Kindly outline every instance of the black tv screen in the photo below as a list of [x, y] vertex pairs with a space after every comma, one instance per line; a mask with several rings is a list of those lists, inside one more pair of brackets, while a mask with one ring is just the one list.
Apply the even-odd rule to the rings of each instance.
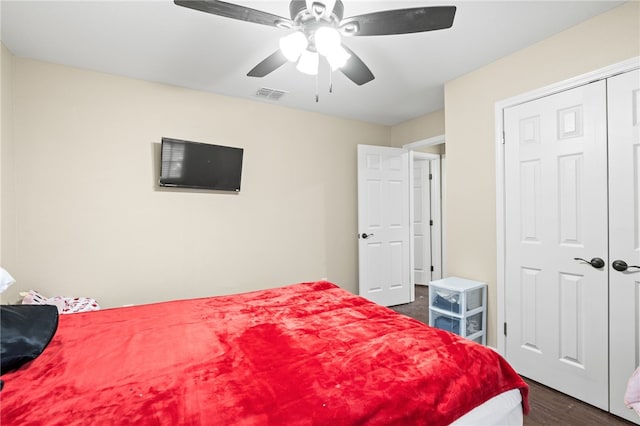
[[161, 167], [159, 185], [167, 187], [179, 187], [207, 189], [239, 192], [241, 180], [243, 155], [243, 149], [162, 137], [161, 150]]

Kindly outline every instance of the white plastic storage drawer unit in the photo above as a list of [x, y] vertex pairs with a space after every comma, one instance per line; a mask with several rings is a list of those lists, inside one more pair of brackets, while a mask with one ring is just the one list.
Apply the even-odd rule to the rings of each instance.
[[487, 288], [485, 283], [457, 277], [448, 277], [443, 279], [429, 282], [429, 325], [455, 333], [484, 345], [486, 344], [486, 296]]

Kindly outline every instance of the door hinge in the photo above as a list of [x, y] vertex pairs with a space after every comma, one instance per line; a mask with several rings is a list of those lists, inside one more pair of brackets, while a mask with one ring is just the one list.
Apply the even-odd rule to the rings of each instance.
[[433, 220], [430, 220], [429, 223], [430, 226], [433, 226]]
[[430, 272], [434, 272], [435, 269], [434, 266], [431, 266], [430, 270], [432, 271]]
[[504, 322], [504, 329], [503, 331], [505, 336], [507, 336], [507, 322]]
[[502, 133], [502, 143], [504, 146], [506, 137], [504, 130]]
[[430, 172], [429, 175], [429, 180], [433, 180], [433, 176]]

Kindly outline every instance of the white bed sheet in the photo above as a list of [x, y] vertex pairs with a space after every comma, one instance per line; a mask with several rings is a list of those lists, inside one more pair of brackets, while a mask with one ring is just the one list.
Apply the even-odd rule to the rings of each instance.
[[498, 395], [472, 410], [452, 423], [452, 425], [460, 426], [467, 425], [465, 426], [492, 425], [508, 426], [523, 425], [522, 399], [520, 391], [517, 388]]

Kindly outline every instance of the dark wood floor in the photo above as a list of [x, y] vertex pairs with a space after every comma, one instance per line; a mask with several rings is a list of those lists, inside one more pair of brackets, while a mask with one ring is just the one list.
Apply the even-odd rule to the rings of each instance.
[[[531, 409], [529, 415], [524, 417], [524, 426], [531, 426], [546, 425], [579, 426], [604, 425], [611, 426], [634, 425], [632, 423], [573, 398], [528, 379], [524, 378], [530, 388], [529, 400]], [[428, 290], [426, 286], [416, 286], [416, 301], [408, 304], [391, 307], [395, 311], [411, 317], [428, 324]]]
[[634, 424], [583, 402], [558, 392], [531, 380], [524, 378], [530, 387], [530, 405], [531, 409], [529, 415], [524, 417], [524, 425], [528, 426], [547, 425], [598, 425], [625, 426]]

